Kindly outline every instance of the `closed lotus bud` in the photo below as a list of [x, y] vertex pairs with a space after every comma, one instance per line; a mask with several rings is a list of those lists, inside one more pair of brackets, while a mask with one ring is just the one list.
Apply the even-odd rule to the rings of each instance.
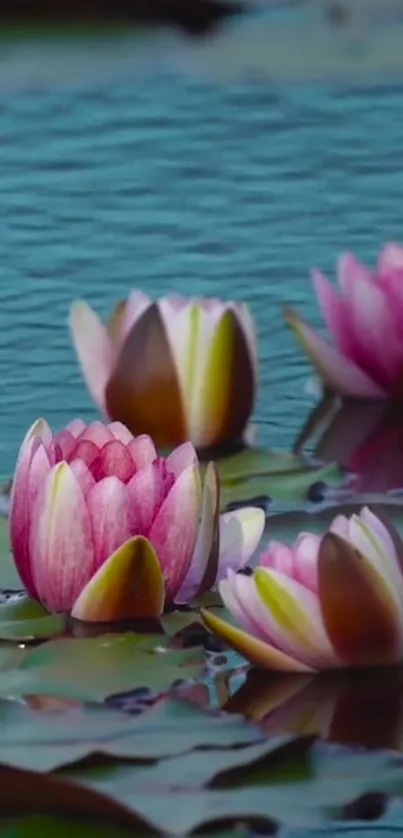
[[138, 290], [117, 306], [106, 326], [85, 302], [76, 302], [72, 307], [70, 317], [71, 334], [86, 383], [95, 402], [110, 419], [122, 422], [135, 434], [150, 434], [158, 447], [172, 447], [189, 440], [199, 449], [219, 445], [229, 440], [241, 439], [254, 406], [257, 372], [255, 331], [250, 312], [244, 304], [233, 302], [224, 303], [216, 299], [188, 299], [175, 295], [167, 296], [155, 302]]
[[250, 577], [230, 570], [219, 586], [222, 599], [239, 624], [239, 629], [204, 609], [202, 615], [206, 626], [255, 665], [278, 671], [307, 673], [321, 670], [388, 665], [403, 662], [403, 576], [402, 571], [403, 543], [389, 522], [384, 522], [366, 507], [357, 515], [336, 517], [329, 530], [322, 536], [302, 532], [292, 546], [272, 541], [260, 558], [260, 564]]
[[14, 476], [10, 505], [10, 537], [14, 561], [29, 595], [38, 600], [50, 611], [70, 613], [81, 621], [102, 622], [132, 618], [156, 618], [175, 603], [185, 603], [207, 590], [232, 567], [239, 568], [248, 560], [258, 545], [265, 523], [264, 513], [260, 509], [248, 508], [219, 517], [219, 485], [214, 463], [208, 464], [203, 480], [195, 450], [189, 442], [178, 447], [166, 458], [158, 457], [152, 439], [145, 435], [134, 437], [124, 425], [115, 422], [108, 425], [97, 422], [88, 425], [77, 419], [54, 435], [44, 420], [38, 420], [29, 431], [21, 447]]

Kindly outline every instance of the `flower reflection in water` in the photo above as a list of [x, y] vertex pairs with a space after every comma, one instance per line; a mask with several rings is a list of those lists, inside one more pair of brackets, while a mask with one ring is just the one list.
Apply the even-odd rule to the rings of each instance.
[[356, 492], [367, 493], [382, 493], [403, 489], [403, 416], [401, 410], [388, 407], [379, 402], [367, 403], [348, 401], [341, 403], [333, 397], [325, 396], [309, 415], [294, 445], [294, 451], [299, 454], [305, 446], [314, 447], [313, 455], [321, 460], [339, 463], [341, 467], [355, 474], [357, 479], [352, 486]]
[[382, 671], [382, 678], [376, 670], [336, 673], [322, 673], [313, 677], [302, 675], [280, 675], [253, 669], [249, 670], [245, 683], [228, 699], [223, 708], [228, 712], [243, 714], [246, 718], [260, 723], [265, 731], [286, 730], [299, 734], [312, 734], [320, 736], [325, 741], [354, 746], [361, 746], [372, 749], [385, 748], [403, 751], [403, 668]]

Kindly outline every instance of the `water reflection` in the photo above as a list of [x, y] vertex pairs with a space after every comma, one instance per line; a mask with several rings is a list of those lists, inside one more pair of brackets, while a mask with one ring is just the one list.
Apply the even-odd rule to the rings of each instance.
[[260, 722], [265, 731], [286, 730], [300, 734], [317, 734], [325, 741], [348, 745], [361, 746], [372, 749], [385, 748], [403, 751], [403, 668], [335, 673], [323, 673], [313, 676], [278, 675], [253, 669], [249, 671], [245, 682], [225, 703], [223, 708], [228, 712], [241, 713], [248, 719]]
[[294, 450], [299, 453], [307, 444], [314, 445], [314, 456], [324, 461], [337, 462], [344, 468], [356, 474], [357, 478], [356, 491], [381, 493], [403, 488], [403, 415], [401, 409], [377, 402], [341, 402], [332, 396], [325, 396], [310, 414], [294, 445]]

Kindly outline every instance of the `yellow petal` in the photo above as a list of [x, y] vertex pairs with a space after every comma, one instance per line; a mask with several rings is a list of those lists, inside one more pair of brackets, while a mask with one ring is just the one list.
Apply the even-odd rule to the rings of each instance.
[[158, 618], [164, 610], [164, 580], [157, 556], [151, 543], [142, 536], [136, 536], [123, 544], [106, 560], [80, 594], [72, 608], [72, 617], [80, 620], [94, 622], [106, 622], [126, 619], [147, 618]]
[[401, 655], [401, 629], [396, 609], [385, 582], [363, 555], [337, 534], [330, 532], [325, 535], [321, 543], [318, 560], [318, 586], [323, 618], [328, 635], [338, 655], [348, 664], [365, 666], [394, 663]]
[[244, 330], [233, 311], [227, 310], [217, 325], [214, 336], [211, 342], [202, 380], [198, 389], [198, 404], [194, 406], [192, 435], [203, 440], [203, 447], [218, 444], [226, 440], [241, 437], [253, 408], [255, 393], [254, 365]]
[[226, 644], [255, 665], [277, 671], [290, 672], [312, 672], [313, 670], [267, 643], [261, 641], [244, 631], [233, 626], [211, 612], [203, 608], [200, 611], [200, 616], [207, 629], [218, 636]]

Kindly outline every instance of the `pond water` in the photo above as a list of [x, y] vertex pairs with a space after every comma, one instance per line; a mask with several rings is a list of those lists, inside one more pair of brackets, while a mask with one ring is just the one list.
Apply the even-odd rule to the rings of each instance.
[[281, 303], [290, 302], [315, 323], [320, 321], [308, 274], [314, 264], [332, 273], [337, 254], [348, 248], [370, 263], [383, 241], [403, 238], [402, 213], [403, 176], [401, 166], [403, 93], [400, 88], [271, 87], [266, 80], [220, 85], [182, 75], [154, 73], [152, 78], [42, 92], [2, 94], [0, 113], [0, 374], [0, 472], [10, 474], [20, 439], [30, 422], [42, 413], [57, 427], [74, 415], [95, 415], [73, 355], [66, 324], [69, 305], [75, 297], [85, 297], [104, 314], [135, 285], [157, 295], [174, 288], [184, 293], [207, 294], [248, 300], [257, 319], [260, 341], [261, 386], [256, 411], [260, 439], [265, 446], [290, 447], [315, 400], [306, 385], [312, 373], [281, 318]]

